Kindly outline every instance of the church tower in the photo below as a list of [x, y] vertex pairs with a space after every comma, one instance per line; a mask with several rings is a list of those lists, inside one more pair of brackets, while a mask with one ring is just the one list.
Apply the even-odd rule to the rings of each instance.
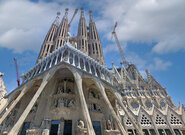
[[90, 20], [89, 23], [89, 36], [88, 51], [88, 55], [98, 61], [100, 64], [105, 65], [103, 53], [101, 44], [98, 32], [94, 21], [92, 15], [92, 11], [89, 11]]
[[77, 42], [77, 48], [86, 54], [88, 54], [88, 44], [87, 29], [86, 22], [84, 14], [84, 10], [85, 9], [81, 8], [81, 14], [78, 27]]
[[7, 92], [3, 79], [4, 74], [0, 72], [0, 101], [7, 93]]
[[37, 63], [42, 59], [51, 53], [54, 49], [54, 39], [56, 35], [58, 27], [58, 24], [60, 13], [59, 11], [57, 14], [57, 16], [55, 20], [51, 26], [46, 36], [40, 51], [38, 58], [36, 63]]
[[64, 45], [65, 41], [65, 38], [67, 34], [68, 30], [68, 16], [67, 18], [68, 14], [68, 8], [65, 9], [65, 14], [62, 20], [58, 29], [58, 30], [55, 42], [55, 50], [59, 48]]

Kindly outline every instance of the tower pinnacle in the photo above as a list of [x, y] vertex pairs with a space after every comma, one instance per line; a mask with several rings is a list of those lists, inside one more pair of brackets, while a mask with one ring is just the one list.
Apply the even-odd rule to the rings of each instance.
[[67, 18], [69, 9], [67, 7], [65, 10], [65, 16], [63, 17]]
[[92, 11], [89, 11], [89, 15], [90, 19], [89, 24], [89, 32], [88, 37], [89, 35], [88, 40], [89, 38], [88, 43], [88, 55], [90, 56], [99, 62], [100, 64], [105, 65], [103, 53], [101, 44], [98, 32], [94, 21], [93, 20]]
[[68, 28], [68, 10], [70, 9], [66, 8], [65, 11], [65, 15], [63, 17], [58, 29], [56, 36], [55, 43], [55, 48], [54, 46], [55, 50], [59, 48], [64, 45], [66, 36], [67, 36]]
[[57, 15], [56, 18], [54, 22], [55, 25], [58, 25], [59, 23], [60, 14], [62, 13], [58, 12], [57, 11]]
[[84, 17], [84, 8], [81, 8], [81, 17]]
[[37, 63], [43, 58], [50, 54], [54, 49], [54, 40], [57, 32], [59, 21], [60, 12], [57, 12], [57, 16], [55, 20], [52, 24], [45, 38], [40, 51], [38, 58], [36, 63]]
[[88, 44], [87, 29], [86, 22], [84, 14], [84, 10], [85, 9], [81, 8], [81, 13], [78, 27], [77, 42], [77, 48], [83, 52], [87, 54], [88, 54]]
[[92, 12], [90, 9], [89, 14], [90, 22], [92, 22], [93, 21]]

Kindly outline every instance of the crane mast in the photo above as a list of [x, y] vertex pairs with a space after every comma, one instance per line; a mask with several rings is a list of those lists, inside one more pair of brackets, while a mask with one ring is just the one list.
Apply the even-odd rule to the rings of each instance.
[[70, 28], [70, 27], [73, 20], [78, 11], [78, 9], [75, 9], [75, 11], [69, 23], [68, 24], [68, 33]]
[[17, 81], [18, 86], [20, 86], [20, 81], [19, 77], [18, 66], [16, 58], [14, 58], [15, 65], [16, 69]]
[[128, 67], [128, 63], [125, 58], [124, 55], [124, 54], [119, 41], [116, 33], [115, 30], [117, 26], [117, 22], [116, 21], [112, 34], [114, 37], [118, 48], [122, 59], [123, 61], [123, 65], [124, 63], [125, 68]]

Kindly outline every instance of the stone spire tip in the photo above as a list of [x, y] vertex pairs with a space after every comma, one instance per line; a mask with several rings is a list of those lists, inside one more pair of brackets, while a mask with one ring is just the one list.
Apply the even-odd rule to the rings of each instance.
[[66, 8], [65, 11], [65, 17], [67, 17], [69, 9], [70, 8]]
[[92, 11], [90, 9], [89, 13], [90, 21], [93, 21], [92, 15]]
[[0, 72], [0, 77], [3, 77], [4, 75], [5, 74]]
[[57, 12], [57, 16], [54, 22], [54, 24], [58, 25], [59, 19], [59, 17], [61, 13], [59, 12]]
[[84, 16], [84, 8], [80, 8], [81, 12], [81, 16], [85, 17]]
[[57, 16], [60, 16], [61, 13], [59, 12], [57, 12]]
[[66, 8], [65, 11], [68, 12], [69, 10], [69, 8]]

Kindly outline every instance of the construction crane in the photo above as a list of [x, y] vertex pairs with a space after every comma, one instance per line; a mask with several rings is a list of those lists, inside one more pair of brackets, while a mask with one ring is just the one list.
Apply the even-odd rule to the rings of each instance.
[[120, 52], [121, 58], [122, 56], [123, 63], [126, 69], [127, 66], [128, 68], [128, 63], [125, 58], [124, 55], [124, 54], [119, 41], [115, 30], [117, 26], [117, 22], [116, 21], [112, 34], [114, 37], [118, 48]]
[[20, 86], [20, 81], [19, 77], [18, 66], [16, 58], [14, 58], [15, 65], [16, 69], [17, 81], [18, 86]]
[[68, 24], [68, 33], [70, 28], [70, 27], [73, 20], [78, 11], [78, 9], [75, 9], [75, 11], [69, 23]]

